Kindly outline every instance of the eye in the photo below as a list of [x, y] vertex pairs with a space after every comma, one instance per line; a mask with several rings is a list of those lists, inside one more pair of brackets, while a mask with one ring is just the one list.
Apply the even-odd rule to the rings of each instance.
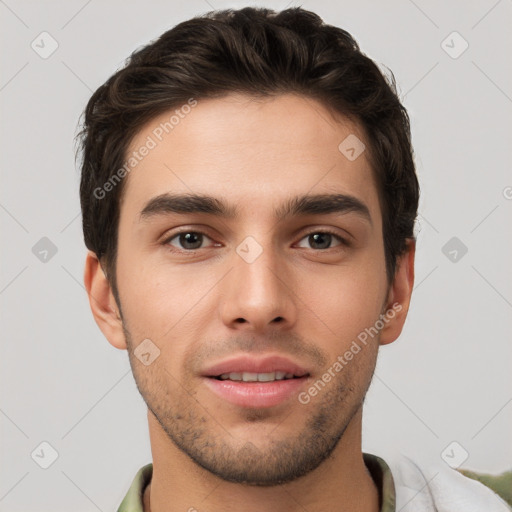
[[213, 241], [207, 236], [204, 233], [192, 231], [184, 231], [174, 235], [166, 240], [165, 243], [166, 245], [170, 245], [180, 250], [195, 250], [203, 248], [202, 245], [205, 240]]
[[[317, 249], [328, 249], [334, 247], [332, 244], [333, 240], [339, 242], [334, 246], [344, 245], [342, 246], [346, 246], [349, 244], [345, 240], [338, 235], [332, 232], [326, 231], [316, 231], [310, 233], [304, 237], [301, 241], [306, 239], [306, 242], [310, 244], [310, 248]], [[305, 247], [300, 242], [299, 243], [299, 247]]]
[[[323, 231], [315, 231], [308, 234], [299, 241], [298, 247], [302, 247], [320, 250], [329, 249], [338, 246], [349, 246], [347, 241], [335, 233], [325, 230]], [[168, 238], [164, 243], [182, 251], [192, 251], [204, 248], [203, 244], [208, 241], [213, 242], [213, 240], [204, 233], [196, 231], [182, 231]], [[303, 244], [305, 243], [309, 244], [309, 247]]]

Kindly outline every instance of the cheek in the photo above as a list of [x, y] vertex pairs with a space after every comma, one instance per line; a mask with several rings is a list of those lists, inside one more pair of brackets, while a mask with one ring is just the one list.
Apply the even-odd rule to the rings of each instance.
[[[356, 266], [327, 266], [319, 272], [306, 274], [299, 280], [301, 284], [297, 294], [303, 301], [306, 308], [313, 312], [307, 317], [316, 318], [315, 324], [324, 324], [322, 331], [329, 333], [329, 338], [335, 340], [337, 350], [357, 337], [364, 329], [373, 325], [380, 315], [386, 294], [386, 286], [385, 267], [374, 262], [378, 259], [368, 258], [367, 264], [361, 264], [361, 259]], [[308, 329], [306, 324], [302, 327]]]
[[204, 322], [205, 318], [212, 318], [211, 311], [204, 311], [210, 302], [209, 295], [215, 295], [215, 286], [223, 272], [193, 265], [182, 265], [174, 266], [164, 262], [143, 261], [142, 256], [139, 261], [125, 257], [119, 259], [118, 270], [118, 281], [119, 291], [125, 323], [133, 337], [136, 345], [139, 340], [149, 338], [160, 347], [172, 345], [174, 355], [185, 350], [190, 339], [190, 333], [194, 332], [199, 322]]
[[177, 309], [179, 305], [183, 305], [183, 301], [179, 301], [176, 291], [178, 283], [171, 284], [164, 282], [155, 270], [149, 265], [142, 263], [132, 267], [138, 269], [134, 271], [130, 270], [130, 266], [120, 262], [118, 274], [119, 292], [123, 308], [124, 317], [129, 321], [131, 329], [135, 329], [135, 332], [143, 330], [146, 337], [161, 337], [167, 329], [171, 328], [174, 315], [180, 313]]

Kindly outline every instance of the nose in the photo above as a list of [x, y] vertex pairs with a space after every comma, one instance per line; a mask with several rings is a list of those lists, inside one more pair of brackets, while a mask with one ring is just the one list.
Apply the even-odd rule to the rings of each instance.
[[267, 246], [255, 260], [245, 259], [235, 252], [233, 256], [233, 268], [223, 281], [221, 312], [222, 319], [225, 325], [233, 329], [262, 333], [274, 329], [290, 329], [295, 325], [297, 314], [297, 298], [294, 292], [294, 279], [282, 260]]

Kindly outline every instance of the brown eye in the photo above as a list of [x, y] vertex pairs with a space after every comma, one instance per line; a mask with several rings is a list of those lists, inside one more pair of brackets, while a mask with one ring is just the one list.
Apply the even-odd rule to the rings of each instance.
[[205, 240], [211, 240], [207, 236], [202, 233], [191, 231], [179, 233], [168, 239], [166, 243], [178, 249], [185, 250], [194, 250], [202, 248], [202, 244]]
[[[306, 240], [309, 245], [309, 248], [321, 250], [330, 248], [341, 245], [346, 245], [346, 242], [342, 238], [335, 234], [325, 231], [317, 231], [308, 234], [301, 240]], [[304, 247], [304, 246], [299, 243], [299, 247]], [[333, 242], [338, 242], [333, 246]]]

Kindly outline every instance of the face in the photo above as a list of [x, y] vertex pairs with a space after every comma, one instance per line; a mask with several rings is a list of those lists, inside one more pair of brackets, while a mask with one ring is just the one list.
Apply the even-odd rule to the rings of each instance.
[[311, 99], [289, 94], [262, 100], [232, 94], [222, 99], [202, 100], [167, 133], [154, 132], [172, 113], [151, 120], [132, 141], [130, 154], [153, 140], [157, 142], [129, 174], [121, 204], [117, 261], [117, 279], [123, 330], [136, 383], [148, 407], [171, 442], [202, 467], [225, 480], [260, 485], [273, 485], [293, 480], [319, 466], [331, 454], [358, 413], [373, 374], [381, 332], [362, 340], [391, 306], [386, 271], [380, 207], [376, 185], [365, 152], [355, 159], [346, 157], [338, 147], [350, 134], [365, 142], [363, 131], [347, 120], [333, 119], [325, 107]]

